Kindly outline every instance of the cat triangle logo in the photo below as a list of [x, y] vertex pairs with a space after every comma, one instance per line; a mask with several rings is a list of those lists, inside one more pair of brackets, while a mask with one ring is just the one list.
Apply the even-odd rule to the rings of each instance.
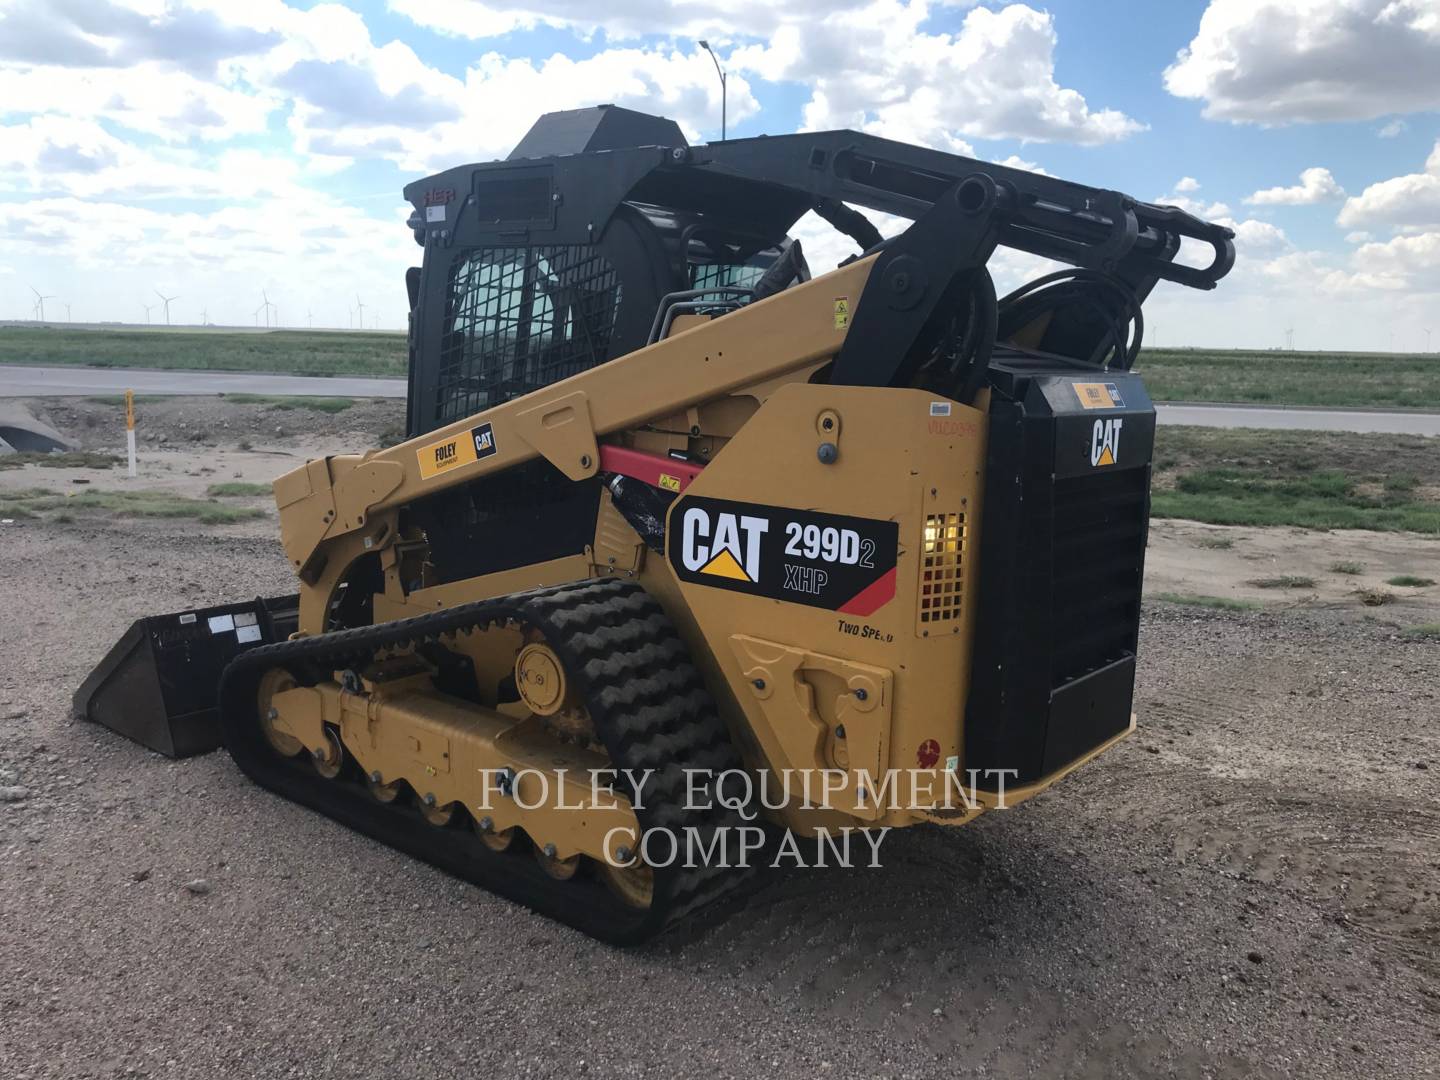
[[1097, 419], [1093, 424], [1090, 452], [1090, 462], [1093, 467], [1113, 466], [1117, 463], [1120, 447], [1120, 438], [1124, 420], [1122, 416], [1106, 419]]
[[715, 557], [702, 567], [700, 572], [746, 582], [752, 581], [731, 552], [727, 549], [722, 549]]

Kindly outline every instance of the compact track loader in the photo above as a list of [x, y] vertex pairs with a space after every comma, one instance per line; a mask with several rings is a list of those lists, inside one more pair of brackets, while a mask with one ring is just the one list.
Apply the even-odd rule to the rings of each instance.
[[[388, 449], [314, 461], [275, 480], [284, 550], [300, 582], [298, 595], [140, 620], [77, 693], [77, 710], [174, 754], [223, 744], [254, 781], [393, 846], [611, 942], [639, 941], [723, 894], [741, 876], [730, 860], [686, 857], [684, 836], [710, 853], [754, 815], [794, 834], [968, 821], [987, 808], [1033, 795], [1130, 732], [1155, 413], [1133, 366], [1142, 338], [1141, 304], [1159, 280], [1209, 290], [1234, 262], [1230, 230], [1116, 193], [843, 130], [689, 146], [674, 122], [608, 106], [543, 116], [507, 161], [454, 168], [405, 189], [424, 265], [410, 272], [408, 442]], [[816, 277], [789, 230], [811, 209], [851, 241], [857, 254]], [[999, 299], [986, 266], [999, 245], [1066, 265]], [[886, 240], [857, 206], [913, 221]], [[1188, 239], [1204, 266], [1176, 260]], [[959, 776], [972, 799], [948, 800]]]

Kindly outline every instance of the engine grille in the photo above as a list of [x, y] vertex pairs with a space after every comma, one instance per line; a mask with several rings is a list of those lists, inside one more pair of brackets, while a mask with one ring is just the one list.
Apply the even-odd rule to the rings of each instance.
[[1051, 629], [1052, 687], [1056, 688], [1115, 661], [1135, 654], [1147, 519], [1148, 468], [1108, 472], [1055, 480], [1052, 525], [1053, 584]]
[[614, 268], [590, 246], [491, 247], [460, 257], [453, 268], [435, 394], [436, 426], [477, 413], [587, 369], [607, 360], [621, 291]]
[[962, 572], [966, 540], [966, 516], [962, 513], [945, 513], [926, 516], [922, 544], [918, 605], [918, 630], [922, 633], [957, 629], [963, 603]]

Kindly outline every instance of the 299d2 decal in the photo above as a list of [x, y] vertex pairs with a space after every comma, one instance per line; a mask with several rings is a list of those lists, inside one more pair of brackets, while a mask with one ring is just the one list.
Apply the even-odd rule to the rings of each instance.
[[870, 615], [894, 597], [899, 525], [895, 522], [688, 496], [677, 501], [670, 512], [667, 557], [680, 580], [857, 615]]

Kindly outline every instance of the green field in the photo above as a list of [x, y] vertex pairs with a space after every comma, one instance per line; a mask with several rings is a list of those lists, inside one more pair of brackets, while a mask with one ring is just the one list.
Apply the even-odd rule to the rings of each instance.
[[[315, 375], [405, 376], [407, 372], [406, 340], [398, 334], [285, 331], [86, 330], [0, 326], [0, 364], [67, 365], [237, 371]], [[1440, 409], [1440, 354], [1404, 354], [1183, 349], [1145, 349], [1136, 365], [1154, 400], [1333, 406], [1377, 406]]]
[[407, 368], [406, 338], [397, 334], [288, 331], [250, 332], [220, 331], [81, 330], [0, 326], [0, 364], [239, 371], [309, 375], [405, 376]]
[[1404, 354], [1184, 349], [1144, 349], [1134, 368], [1143, 376], [1150, 395], [1157, 401], [1225, 402], [1287, 405], [1404, 407], [1422, 409], [1440, 409], [1440, 354]]
[[1287, 526], [1329, 529], [1405, 530], [1440, 536], [1440, 440], [1417, 436], [1244, 429], [1229, 430], [1167, 425], [1157, 429], [1154, 463], [1153, 515], [1162, 518], [1181, 518], [1221, 525]]

